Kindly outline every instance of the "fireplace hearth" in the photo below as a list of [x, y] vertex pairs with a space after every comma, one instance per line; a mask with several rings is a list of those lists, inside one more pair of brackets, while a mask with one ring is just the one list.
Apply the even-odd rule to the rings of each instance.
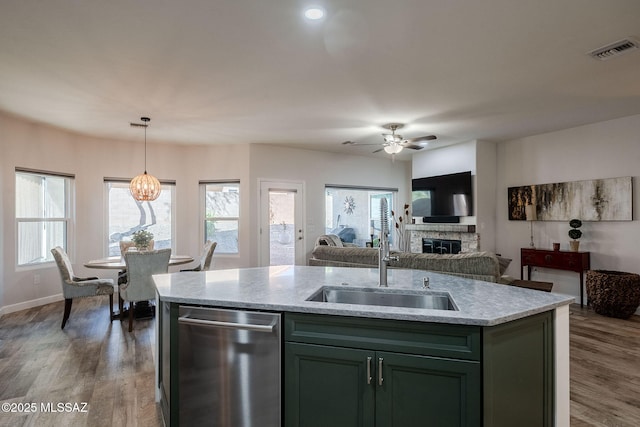
[[422, 252], [425, 253], [450, 254], [456, 254], [460, 253], [461, 249], [461, 240], [448, 239], [444, 239], [422, 238]]
[[[415, 253], [422, 253], [426, 252], [439, 253], [462, 253], [475, 252], [480, 250], [480, 236], [476, 231], [475, 225], [467, 224], [407, 224], [405, 229], [409, 232], [410, 246], [410, 252]], [[438, 244], [428, 243], [425, 249], [424, 240], [434, 240], [446, 243], [444, 244]], [[456, 241], [455, 248], [449, 244], [449, 241]]]

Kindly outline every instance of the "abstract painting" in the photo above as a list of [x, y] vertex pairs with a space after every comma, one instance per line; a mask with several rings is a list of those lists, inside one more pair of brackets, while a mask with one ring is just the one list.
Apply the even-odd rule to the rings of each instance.
[[508, 188], [508, 198], [509, 220], [526, 220], [525, 207], [530, 204], [534, 205], [536, 209], [536, 220], [541, 221], [566, 221], [576, 218], [586, 221], [632, 221], [632, 177], [612, 178], [548, 184], [540, 184]]

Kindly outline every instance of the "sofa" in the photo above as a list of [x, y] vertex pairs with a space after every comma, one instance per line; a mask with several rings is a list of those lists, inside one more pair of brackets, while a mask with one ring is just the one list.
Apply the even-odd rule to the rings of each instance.
[[[400, 268], [426, 270], [478, 280], [507, 284], [510, 279], [502, 276], [510, 260], [501, 258], [490, 252], [472, 252], [456, 254], [440, 254], [395, 252], [391, 254], [398, 257], [398, 261], [393, 261], [389, 264], [389, 268]], [[308, 265], [315, 266], [358, 267], [369, 268], [378, 266], [378, 248], [367, 248], [348, 246], [335, 241], [332, 236], [329, 240], [335, 244], [322, 243], [326, 238], [322, 236], [316, 240], [316, 245], [312, 252], [311, 257], [308, 261]]]

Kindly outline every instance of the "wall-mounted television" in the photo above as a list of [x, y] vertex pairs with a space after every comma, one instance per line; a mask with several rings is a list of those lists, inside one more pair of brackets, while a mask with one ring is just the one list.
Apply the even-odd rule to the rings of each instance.
[[417, 217], [423, 217], [423, 222], [459, 222], [459, 217], [473, 215], [473, 199], [472, 178], [471, 171], [459, 173], [412, 179], [412, 216]]

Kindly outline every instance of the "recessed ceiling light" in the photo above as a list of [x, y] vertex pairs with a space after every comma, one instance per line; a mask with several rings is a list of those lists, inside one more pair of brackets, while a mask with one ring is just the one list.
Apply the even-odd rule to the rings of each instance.
[[323, 18], [324, 16], [324, 10], [320, 8], [316, 7], [312, 7], [305, 10], [304, 14], [307, 19], [314, 20], [318, 20]]

